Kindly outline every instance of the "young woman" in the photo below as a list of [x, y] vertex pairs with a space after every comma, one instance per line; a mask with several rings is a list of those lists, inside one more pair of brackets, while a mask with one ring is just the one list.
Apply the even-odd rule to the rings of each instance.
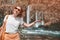
[[[23, 11], [21, 7], [18, 6], [14, 8], [12, 12], [13, 14], [10, 15], [6, 15], [4, 19], [4, 24], [6, 22], [5, 28], [6, 27], [6, 30], [5, 30], [5, 36], [4, 36], [4, 40], [20, 40], [19, 33], [18, 33], [18, 28], [19, 26], [29, 27], [35, 24], [36, 22], [39, 22], [39, 20], [37, 21], [32, 22], [32, 23], [28, 24], [23, 21], [23, 17], [24, 15], [23, 15]], [[8, 18], [7, 18], [8, 17]], [[7, 19], [7, 20], [6, 20]]]

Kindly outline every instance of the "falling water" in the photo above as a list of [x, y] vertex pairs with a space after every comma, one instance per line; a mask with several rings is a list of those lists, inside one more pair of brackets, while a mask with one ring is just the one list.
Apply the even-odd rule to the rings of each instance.
[[30, 6], [28, 6], [27, 9], [27, 22], [29, 25], [30, 17]]
[[43, 16], [44, 15], [40, 12], [36, 11], [35, 16], [36, 14], [36, 21], [39, 20], [43, 19], [42, 20], [41, 22], [38, 22], [34, 25], [37, 27], [42, 26], [40, 25], [44, 25]]
[[43, 14], [42, 12], [42, 25], [44, 25], [44, 21]]
[[[36, 14], [36, 22], [38, 20], [37, 15], [37, 11]], [[37, 22], [36, 24], [35, 24], [37, 28], [38, 26]]]

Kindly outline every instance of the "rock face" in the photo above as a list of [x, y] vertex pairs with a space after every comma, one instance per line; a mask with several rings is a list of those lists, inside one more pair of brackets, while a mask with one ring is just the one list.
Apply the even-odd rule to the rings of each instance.
[[[30, 3], [33, 7], [34, 9], [34, 6], [36, 10], [37, 9], [41, 11], [43, 11], [44, 17], [46, 22], [47, 19], [47, 21], [58, 22], [60, 19], [60, 11], [59, 13], [60, 9], [60, 0], [31, 0]], [[34, 4], [36, 5], [33, 5]]]
[[[48, 26], [49, 25], [48, 29], [55, 30], [60, 30], [60, 0], [30, 0], [30, 3], [29, 3], [32, 7], [33, 11], [36, 10], [37, 10], [43, 13], [44, 14], [44, 18], [45, 24], [46, 22]], [[51, 21], [51, 25], [50, 23]], [[31, 15], [32, 15], [32, 14], [31, 13]]]

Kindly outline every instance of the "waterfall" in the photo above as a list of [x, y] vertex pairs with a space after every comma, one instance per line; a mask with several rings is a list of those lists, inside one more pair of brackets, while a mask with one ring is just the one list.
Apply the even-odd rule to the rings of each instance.
[[[37, 10], [35, 14], [36, 16], [36, 22], [38, 20], [38, 14]], [[36, 23], [35, 26], [36, 27], [38, 27], [38, 23]]]
[[28, 6], [27, 9], [27, 22], [29, 25], [30, 19], [30, 6]]
[[35, 16], [37, 17], [35, 17], [37, 22], [38, 19], [39, 20], [43, 19], [42, 20], [41, 22], [38, 22], [35, 24], [35, 28], [36, 26], [37, 28], [42, 25], [44, 25], [43, 16], [44, 15], [40, 12], [36, 11]]
[[44, 17], [42, 12], [42, 21], [41, 25], [44, 25]]

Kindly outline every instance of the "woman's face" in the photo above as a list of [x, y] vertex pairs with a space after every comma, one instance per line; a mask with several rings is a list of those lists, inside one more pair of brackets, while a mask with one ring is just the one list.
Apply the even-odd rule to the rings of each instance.
[[19, 7], [15, 7], [14, 11], [13, 9], [13, 14], [16, 16], [20, 14], [21, 8]]

